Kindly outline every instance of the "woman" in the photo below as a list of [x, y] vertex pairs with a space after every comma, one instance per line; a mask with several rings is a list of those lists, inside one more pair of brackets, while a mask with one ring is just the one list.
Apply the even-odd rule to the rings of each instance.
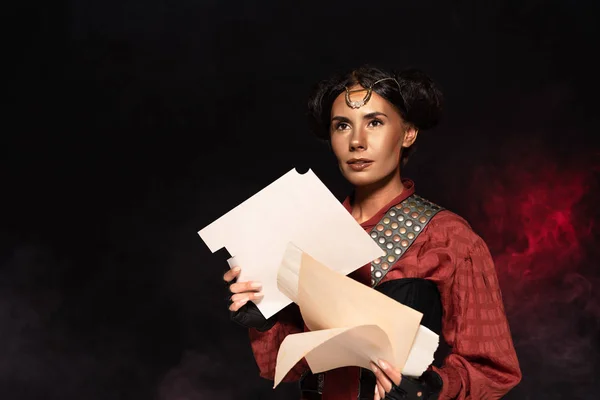
[[[321, 82], [309, 100], [309, 120], [316, 135], [330, 142], [343, 176], [356, 188], [343, 204], [356, 220], [388, 252], [386, 256], [352, 273], [350, 277], [424, 313], [422, 324], [441, 334], [448, 349], [437, 366], [433, 364], [419, 380], [404, 377], [383, 359], [371, 366], [371, 372], [353, 367], [342, 368], [317, 375], [310, 374], [306, 362], [300, 362], [286, 377], [286, 381], [301, 380], [304, 398], [320, 398], [324, 400], [377, 399], [495, 399], [503, 396], [521, 380], [521, 374], [505, 314], [493, 261], [485, 244], [462, 218], [415, 195], [413, 182], [401, 178], [401, 172], [420, 131], [435, 127], [441, 115], [442, 94], [428, 76], [415, 69], [392, 74], [372, 67], [362, 67], [349, 73]], [[230, 285], [232, 320], [250, 328], [250, 339], [257, 363], [264, 378], [273, 379], [278, 348], [285, 336], [305, 330], [297, 306], [291, 305], [266, 321], [251, 300], [261, 298], [260, 282], [236, 282]], [[224, 280], [231, 284], [239, 274], [238, 268], [224, 274]]]

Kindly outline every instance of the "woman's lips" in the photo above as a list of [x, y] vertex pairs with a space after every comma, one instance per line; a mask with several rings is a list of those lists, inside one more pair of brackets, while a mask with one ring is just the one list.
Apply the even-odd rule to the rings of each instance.
[[353, 170], [356, 171], [362, 171], [369, 167], [373, 162], [374, 161], [368, 160], [352, 160], [348, 162], [348, 166]]

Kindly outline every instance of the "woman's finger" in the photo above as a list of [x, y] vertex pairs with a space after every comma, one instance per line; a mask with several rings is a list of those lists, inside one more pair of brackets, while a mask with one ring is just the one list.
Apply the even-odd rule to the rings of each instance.
[[238, 302], [242, 301], [246, 302], [252, 300], [256, 300], [260, 299], [264, 297], [264, 293], [260, 292], [246, 292], [244, 293], [234, 294], [231, 298], [232, 303], [233, 302]]
[[236, 293], [255, 292], [260, 291], [262, 288], [262, 284], [259, 282], [248, 281], [246, 282], [237, 282], [231, 285], [229, 289], [232, 293]]
[[380, 368], [387, 377], [396, 385], [400, 385], [400, 383], [402, 376], [399, 370], [393, 368], [391, 364], [390, 364], [386, 361], [382, 360], [378, 360], [378, 363]]
[[374, 400], [381, 400], [381, 398], [379, 394], [378, 386], [376, 384], [374, 391]]
[[386, 393], [382, 385], [378, 382], [376, 384], [376, 391], [381, 399], [384, 399], [386, 395]]
[[242, 307], [248, 302], [248, 300], [247, 298], [234, 302], [233, 301], [229, 307], [229, 309], [230, 311], [235, 312], [239, 310]]
[[384, 392], [384, 396], [385, 398], [385, 393], [390, 392], [392, 388], [392, 384], [391, 382], [379, 367], [378, 367], [373, 363], [371, 363], [371, 369], [375, 375], [378, 384], [383, 388]]
[[223, 276], [223, 280], [226, 282], [230, 282], [234, 280], [240, 274], [241, 270], [241, 268], [239, 267], [234, 267], [226, 272]]

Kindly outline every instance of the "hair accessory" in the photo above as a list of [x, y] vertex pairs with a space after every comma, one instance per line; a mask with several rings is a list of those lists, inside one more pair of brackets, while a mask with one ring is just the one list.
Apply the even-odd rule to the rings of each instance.
[[358, 101], [352, 101], [350, 98], [350, 94], [364, 91], [365, 89], [349, 90], [348, 87], [345, 87], [346, 92], [345, 97], [346, 104], [353, 109], [357, 109], [367, 104], [370, 99], [372, 94], [373, 86], [380, 82], [387, 80], [391, 80], [395, 81], [398, 86], [400, 94], [400, 86], [397, 80], [393, 77], [389, 77], [378, 80], [372, 84], [371, 84], [369, 88], [366, 88], [367, 93], [365, 95], [362, 100]]

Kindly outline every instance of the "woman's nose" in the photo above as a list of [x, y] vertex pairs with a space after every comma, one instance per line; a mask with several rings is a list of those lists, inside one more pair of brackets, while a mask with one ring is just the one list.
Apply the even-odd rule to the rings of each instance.
[[366, 144], [366, 137], [365, 132], [361, 129], [356, 129], [353, 133], [350, 139], [350, 150], [353, 151], [362, 150], [366, 149], [367, 145]]

